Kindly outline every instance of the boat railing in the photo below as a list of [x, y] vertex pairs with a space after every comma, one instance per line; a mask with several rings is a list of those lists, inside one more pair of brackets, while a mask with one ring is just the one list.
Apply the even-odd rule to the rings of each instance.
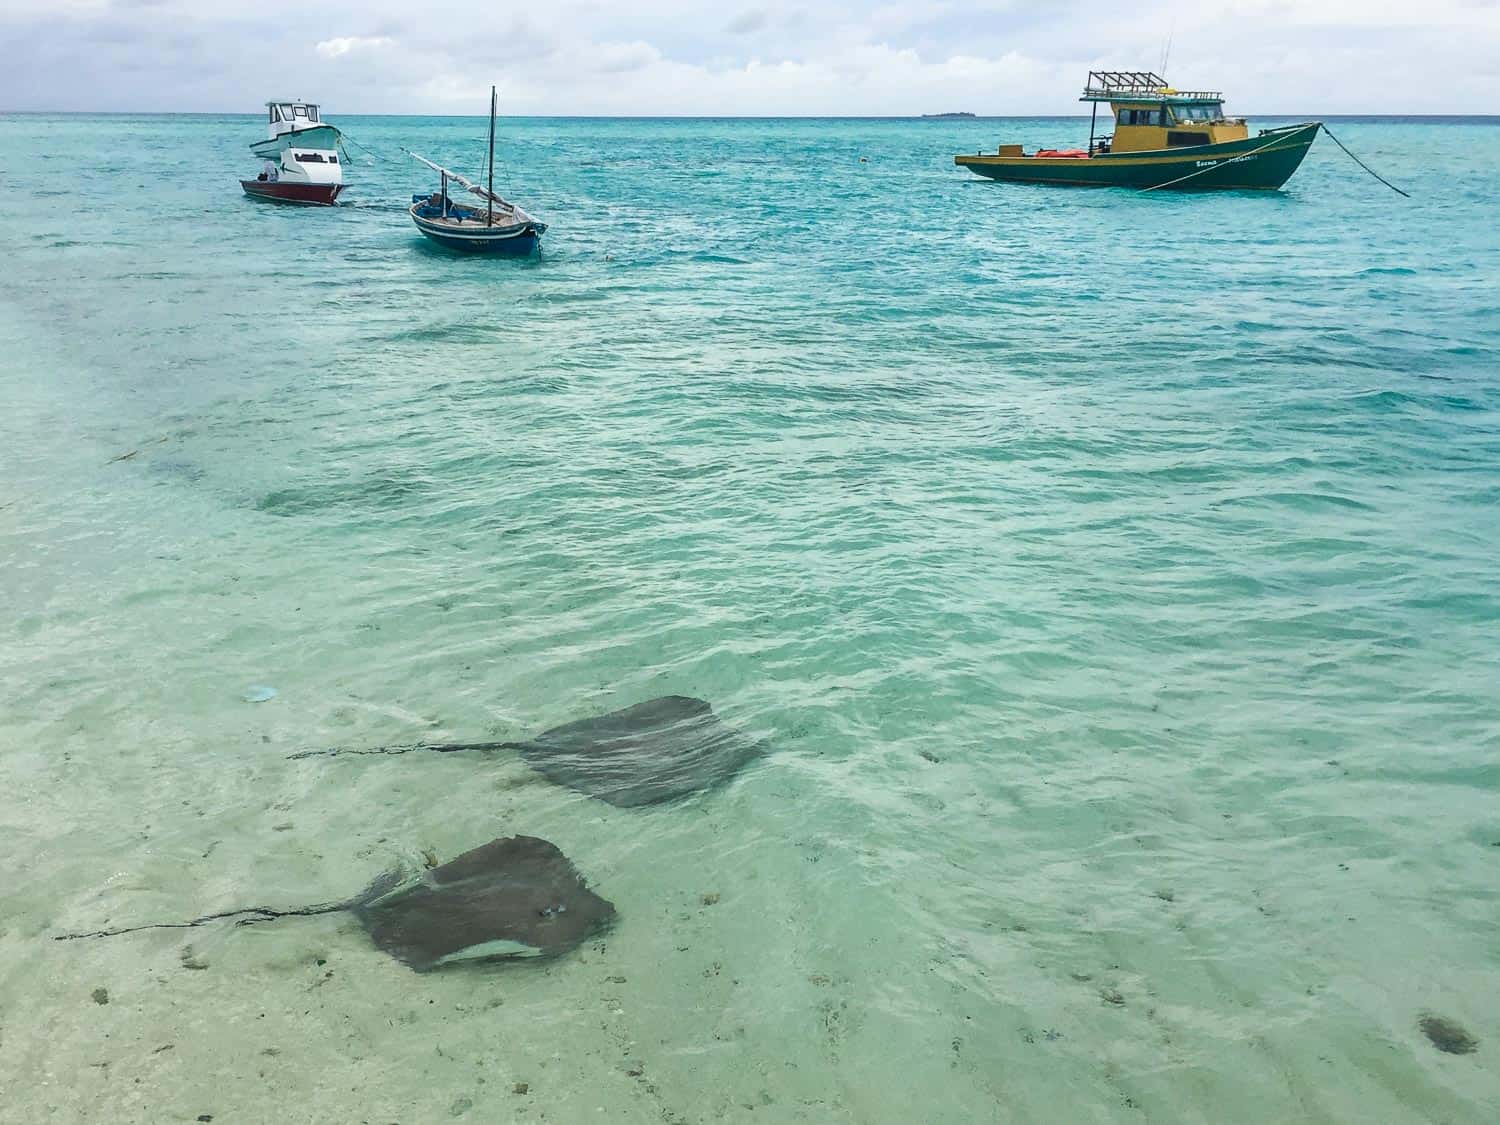
[[1130, 88], [1091, 88], [1085, 90], [1080, 99], [1084, 101], [1141, 100], [1160, 100], [1168, 102], [1215, 102], [1225, 100], [1221, 91], [1192, 91], [1167, 88], [1146, 89]]
[[1162, 98], [1166, 100], [1222, 101], [1222, 93], [1214, 91], [1193, 91], [1172, 89], [1164, 77], [1154, 72], [1096, 72], [1090, 71], [1081, 100], [1103, 101], [1124, 98]]

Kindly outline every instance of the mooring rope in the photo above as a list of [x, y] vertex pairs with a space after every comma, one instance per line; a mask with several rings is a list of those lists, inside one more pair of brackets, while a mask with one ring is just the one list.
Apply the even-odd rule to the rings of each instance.
[[[1139, 189], [1139, 193], [1143, 193], [1170, 187], [1207, 173], [1217, 170], [1225, 161], [1217, 161], [1210, 166], [1196, 171], [1186, 176], [1161, 184]], [[1240, 158], [1252, 156], [1285, 139], [1285, 134], [1279, 133], [1270, 140], [1247, 153], [1241, 154]]]
[[[1386, 180], [1367, 165], [1334, 135], [1325, 124], [1319, 123], [1318, 127], [1332, 139], [1341, 149], [1365, 171], [1384, 185], [1406, 198], [1411, 198], [1408, 193]], [[1171, 187], [1212, 171], [1220, 166], [1220, 162], [1210, 167], [1202, 169], [1183, 177], [1161, 184], [1139, 189], [1140, 193]], [[1242, 155], [1252, 156], [1268, 148], [1285, 137], [1285, 132], [1279, 132], [1267, 143]]]
[[1408, 193], [1386, 180], [1367, 165], [1336, 137], [1324, 123], [1322, 130], [1352, 159], [1364, 170], [1374, 178], [1397, 193], [1406, 198], [1412, 198]]
[[341, 139], [347, 142], [375, 159], [397, 166], [406, 167], [405, 162], [391, 158], [355, 140], [346, 133], [340, 131]]

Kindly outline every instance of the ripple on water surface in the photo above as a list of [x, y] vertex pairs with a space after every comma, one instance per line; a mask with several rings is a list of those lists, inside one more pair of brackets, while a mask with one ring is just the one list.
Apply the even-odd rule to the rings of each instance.
[[[551, 224], [543, 257], [519, 266], [432, 254], [395, 205], [426, 173], [356, 159], [346, 208], [300, 213], [228, 198], [252, 118], [1, 118], [7, 150], [66, 153], [80, 194], [114, 201], [105, 228], [82, 244], [28, 172], [14, 179], [11, 268], [0, 281], [7, 466], [0, 488], [0, 557], [13, 627], [0, 651], [0, 823], [23, 863], [3, 890], [0, 1065], [12, 1113], [29, 1120], [296, 1117], [671, 1120], [1482, 1120], [1500, 1096], [1493, 1043], [1496, 702], [1498, 460], [1495, 177], [1474, 172], [1493, 126], [1348, 123], [1339, 133], [1415, 196], [1401, 202], [1319, 145], [1283, 194], [1209, 196], [1053, 191], [979, 183], [951, 168], [951, 153], [993, 143], [983, 123], [514, 121], [504, 131], [505, 189]], [[337, 900], [385, 868], [414, 871], [515, 834], [551, 840], [619, 913], [614, 927], [558, 960], [416, 976], [383, 955], [342, 915], [54, 944], [55, 932]], [[622, 809], [545, 779], [517, 751], [299, 758], [306, 749], [515, 740], [662, 696], [694, 697], [766, 751], [723, 785], [681, 802]], [[380, 152], [405, 142], [460, 165], [480, 151], [472, 120], [354, 119], [339, 124]], [[1076, 120], [1006, 123], [1028, 145], [1065, 141]], [[160, 214], [214, 212], [162, 240]]]

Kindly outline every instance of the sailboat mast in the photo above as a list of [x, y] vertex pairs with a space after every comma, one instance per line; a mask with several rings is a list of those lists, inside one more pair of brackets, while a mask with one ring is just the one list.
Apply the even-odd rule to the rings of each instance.
[[487, 226], [493, 226], [493, 201], [494, 143], [496, 108], [496, 88], [492, 84], [492, 91], [489, 144], [488, 181], [488, 197]]

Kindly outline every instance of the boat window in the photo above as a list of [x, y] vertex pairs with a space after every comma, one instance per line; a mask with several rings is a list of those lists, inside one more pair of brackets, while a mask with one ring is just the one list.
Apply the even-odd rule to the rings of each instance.
[[293, 107], [294, 116], [306, 118], [307, 114], [307, 110], [305, 106], [297, 105]]
[[1136, 125], [1161, 126], [1165, 124], [1162, 109], [1146, 109], [1132, 108], [1118, 110], [1118, 125]]
[[330, 155], [327, 159], [328, 163], [335, 164], [339, 163], [338, 157], [335, 155]]
[[282, 103], [277, 106], [279, 113], [280, 119], [284, 121], [291, 121], [293, 106], [289, 103]]
[[269, 122], [274, 123], [280, 120], [280, 117], [276, 106], [272, 104], [269, 108]]
[[307, 108], [307, 115], [309, 120], [314, 122], [319, 120], [318, 115], [318, 107], [309, 105]]
[[1193, 121], [1215, 121], [1223, 119], [1222, 104], [1221, 103], [1194, 105], [1175, 107], [1174, 112], [1177, 120], [1182, 122]]
[[317, 153], [299, 153], [296, 158], [303, 163], [326, 163], [325, 158], [321, 155]]

